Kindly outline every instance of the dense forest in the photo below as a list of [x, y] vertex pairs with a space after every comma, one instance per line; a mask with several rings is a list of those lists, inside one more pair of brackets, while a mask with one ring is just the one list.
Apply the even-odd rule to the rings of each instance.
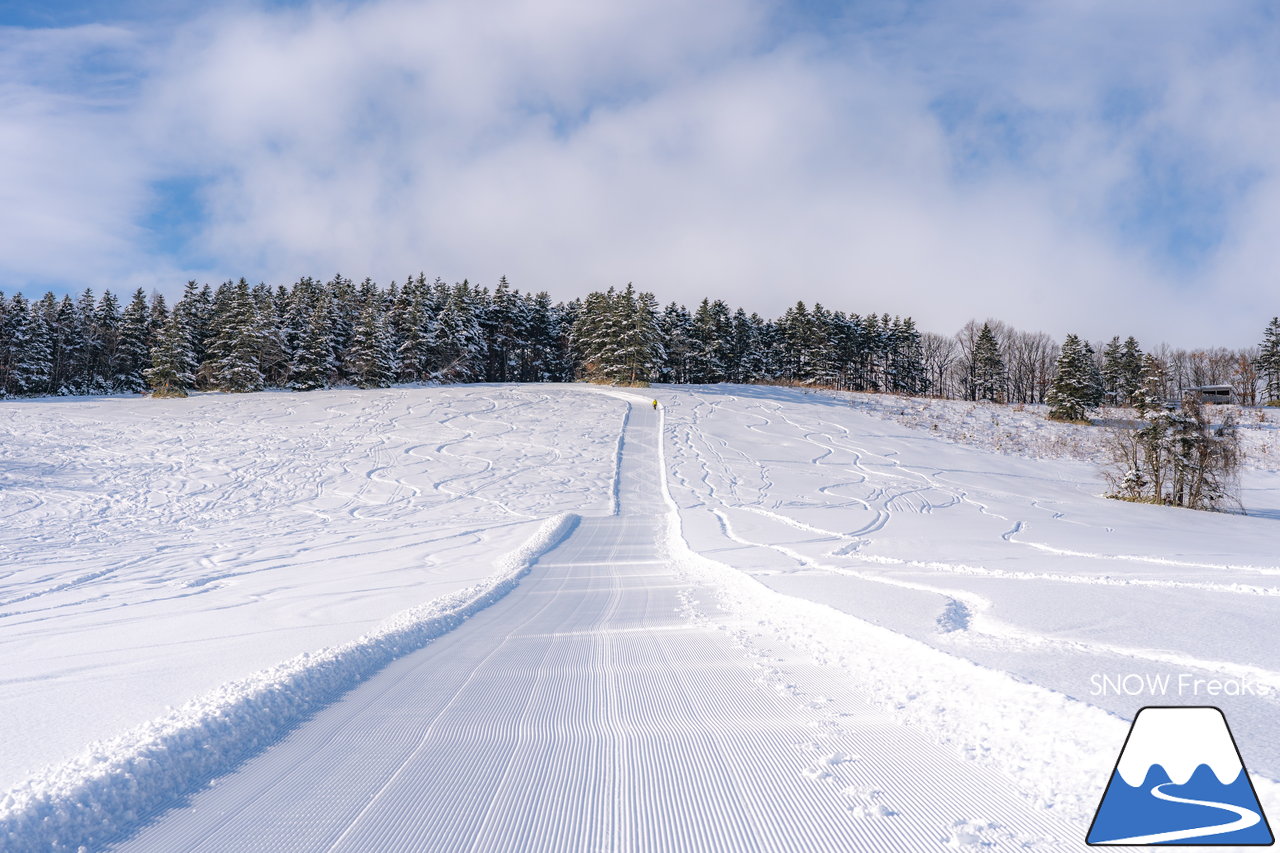
[[182, 394], [191, 389], [237, 392], [273, 387], [303, 391], [341, 385], [376, 387], [408, 382], [563, 381], [582, 379], [619, 383], [775, 383], [1019, 403], [1075, 400], [1087, 408], [1106, 403], [1128, 403], [1141, 383], [1173, 400], [1186, 387], [1230, 383], [1244, 403], [1280, 399], [1280, 321], [1272, 320], [1261, 346], [1247, 350], [1176, 350], [1163, 346], [1145, 353], [1134, 338], [1094, 345], [1070, 335], [1062, 346], [1044, 333], [1018, 331], [997, 320], [972, 321], [953, 336], [919, 332], [911, 317], [848, 313], [799, 302], [774, 320], [705, 298], [694, 309], [673, 302], [662, 308], [651, 293], [613, 288], [567, 302], [553, 302], [547, 293], [524, 294], [503, 279], [491, 290], [465, 281], [452, 285], [420, 275], [382, 287], [368, 279], [358, 284], [339, 275], [326, 282], [305, 277], [289, 287], [228, 281], [215, 288], [190, 282], [172, 308], [161, 295], [139, 290], [123, 305], [115, 294], [85, 291], [75, 298], [47, 293], [37, 301], [0, 292], [0, 396], [132, 393]]

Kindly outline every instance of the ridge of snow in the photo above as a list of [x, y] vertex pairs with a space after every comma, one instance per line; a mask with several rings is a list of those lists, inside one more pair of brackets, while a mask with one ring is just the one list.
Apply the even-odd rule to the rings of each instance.
[[1217, 707], [1154, 707], [1142, 709], [1137, 715], [1130, 735], [1117, 765], [1117, 771], [1129, 786], [1136, 787], [1143, 783], [1151, 767], [1160, 765], [1175, 785], [1186, 784], [1200, 765], [1208, 765], [1221, 784], [1227, 785], [1235, 780], [1243, 768], [1224, 717]]
[[397, 613], [377, 628], [348, 643], [300, 655], [198, 697], [167, 714], [116, 737], [91, 744], [77, 757], [49, 768], [0, 796], [0, 848], [13, 853], [68, 849], [98, 844], [116, 835], [169, 800], [237, 764], [281, 736], [302, 718], [327, 704], [378, 670], [455, 628], [511, 591], [539, 558], [565, 538], [577, 524], [579, 516], [565, 512], [544, 521], [524, 545], [495, 562], [499, 571], [484, 582]]

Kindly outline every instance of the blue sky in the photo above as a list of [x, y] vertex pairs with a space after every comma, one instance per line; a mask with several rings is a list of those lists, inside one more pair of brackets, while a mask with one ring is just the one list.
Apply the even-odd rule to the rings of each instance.
[[1251, 344], [1280, 305], [1271, 249], [1280, 219], [1279, 20], [1267, 2], [861, 2], [495, 0], [488, 4], [378, 0], [360, 3], [21, 2], [0, 3], [0, 187], [0, 291], [152, 288], [175, 294], [188, 278], [216, 281], [241, 275], [274, 283], [336, 272], [388, 281], [416, 272], [548, 290], [560, 298], [631, 280], [665, 300], [715, 296], [772, 315], [797, 296], [847, 310], [910, 313], [927, 329], [949, 333], [972, 317], [996, 316], [1022, 328], [1188, 345]]

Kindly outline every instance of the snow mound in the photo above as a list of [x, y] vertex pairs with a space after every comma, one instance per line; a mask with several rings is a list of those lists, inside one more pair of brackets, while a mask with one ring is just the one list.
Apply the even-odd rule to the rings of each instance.
[[499, 572], [483, 583], [406, 610], [352, 642], [301, 655], [201, 696], [165, 715], [120, 736], [91, 745], [78, 757], [44, 771], [0, 796], [0, 849], [13, 853], [70, 849], [101, 844], [165, 805], [168, 801], [226, 770], [282, 736], [291, 727], [390, 663], [449, 631], [510, 592], [538, 558], [562, 541], [577, 524], [578, 516], [567, 513], [547, 519], [523, 546], [498, 561]]

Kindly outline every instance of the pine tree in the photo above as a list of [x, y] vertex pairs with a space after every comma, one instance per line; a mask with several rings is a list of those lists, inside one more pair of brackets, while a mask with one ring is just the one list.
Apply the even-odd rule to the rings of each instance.
[[0, 399], [9, 396], [8, 386], [9, 360], [9, 355], [13, 330], [13, 320], [10, 306], [5, 297], [4, 292], [0, 290]]
[[347, 374], [359, 388], [384, 388], [390, 385], [395, 375], [395, 366], [381, 309], [376, 296], [368, 299], [356, 323], [347, 357]]
[[31, 395], [43, 392], [49, 381], [51, 338], [43, 313], [39, 309], [39, 304], [33, 305], [18, 292], [9, 301], [0, 321], [0, 390], [5, 395]]
[[286, 314], [288, 306], [287, 292], [283, 297], [278, 298], [276, 293], [262, 282], [252, 289], [251, 294], [257, 316], [260, 339], [256, 360], [263, 375], [265, 385], [280, 386], [287, 376], [291, 352], [286, 336], [287, 320]]
[[524, 382], [557, 381], [565, 378], [560, 358], [558, 313], [547, 292], [543, 291], [536, 294], [526, 305], [526, 344], [521, 351], [518, 380]]
[[45, 371], [46, 379], [38, 393], [43, 394], [56, 393], [59, 350], [62, 335], [59, 326], [59, 310], [60, 304], [52, 292], [47, 292], [40, 301], [32, 305], [32, 311], [40, 313], [41, 323], [41, 334], [47, 354], [47, 367]]
[[1124, 343], [1120, 358], [1120, 373], [1117, 388], [1119, 402], [1126, 405], [1132, 405], [1134, 397], [1143, 381], [1143, 353], [1137, 341], [1133, 336], [1129, 336]]
[[1138, 411], [1140, 417], [1148, 413], [1166, 408], [1165, 399], [1165, 390], [1167, 379], [1165, 365], [1154, 355], [1144, 355], [1141, 360], [1141, 370], [1140, 381], [1131, 398], [1131, 403]]
[[103, 294], [94, 313], [93, 322], [96, 345], [91, 387], [94, 393], [104, 393], [118, 391], [119, 357], [119, 348], [121, 329], [121, 315], [118, 298], [108, 289]]
[[169, 311], [165, 297], [160, 292], [152, 292], [149, 303], [147, 325], [148, 335], [148, 340], [154, 341], [169, 318]]
[[589, 293], [582, 302], [572, 323], [570, 334], [570, 342], [574, 357], [584, 378], [595, 381], [614, 381], [617, 342], [622, 333], [622, 318], [618, 294], [611, 286], [607, 291]]
[[210, 381], [217, 390], [234, 393], [262, 390], [264, 379], [259, 360], [264, 345], [265, 333], [255, 304], [246, 280], [242, 278], [223, 295], [223, 313], [218, 318], [217, 332], [209, 347], [207, 362]]
[[721, 300], [712, 301], [704, 298], [693, 315], [689, 335], [689, 381], [696, 383], [716, 383], [725, 381], [728, 375], [728, 350], [731, 340], [731, 320], [728, 306]]
[[496, 287], [481, 323], [482, 332], [487, 342], [486, 377], [489, 381], [507, 382], [518, 376], [522, 352], [528, 332], [528, 317], [519, 291], [512, 289], [504, 275]]
[[399, 380], [405, 382], [420, 382], [428, 378], [432, 359], [432, 337], [433, 323], [429, 311], [425, 280], [420, 276], [418, 280], [407, 282], [392, 310], [391, 322], [399, 340], [396, 351]]
[[98, 303], [93, 291], [87, 288], [75, 299], [74, 316], [70, 324], [70, 333], [78, 342], [75, 363], [69, 367], [70, 380], [67, 390], [74, 394], [86, 394], [95, 392], [93, 380], [102, 349], [99, 338], [95, 318]]
[[984, 323], [975, 342], [970, 370], [970, 379], [972, 399], [978, 401], [1003, 402], [1005, 398], [1007, 382], [1006, 370], [997, 340], [989, 323]]
[[323, 288], [309, 288], [305, 285], [295, 290], [294, 300], [302, 306], [297, 309], [301, 330], [291, 358], [288, 373], [288, 387], [298, 391], [323, 389], [329, 386], [335, 369], [330, 317], [330, 292]]
[[757, 314], [748, 315], [739, 307], [733, 315], [732, 321], [729, 365], [729, 381], [737, 383], [751, 383], [759, 381], [765, 377], [766, 363], [765, 344], [763, 330], [764, 323]]
[[51, 326], [53, 333], [53, 354], [49, 393], [64, 395], [72, 393], [81, 383], [77, 371], [84, 362], [83, 351], [85, 342], [78, 316], [76, 305], [70, 296], [64, 296], [57, 305], [54, 321]]
[[147, 384], [152, 390], [153, 398], [188, 397], [188, 391], [194, 384], [193, 366], [195, 358], [183, 312], [176, 310], [170, 313], [164, 324], [156, 334], [155, 340], [150, 352], [150, 366], [144, 373]]
[[[1056, 420], [1073, 421], [1085, 420], [1087, 412], [1098, 405], [1101, 391], [1090, 347], [1074, 334], [1068, 334], [1063, 344], [1056, 365], [1056, 374], [1045, 397], [1049, 407], [1049, 417]], [[1118, 338], [1115, 343], [1119, 352]]]
[[141, 393], [146, 387], [145, 371], [150, 361], [151, 344], [149, 331], [150, 311], [145, 292], [139, 288], [134, 294], [122, 317], [111, 386], [114, 390], [129, 393]]
[[829, 348], [828, 331], [821, 317], [826, 311], [816, 306], [819, 317], [809, 310], [803, 301], [798, 301], [778, 322], [775, 359], [778, 366], [780, 379], [801, 384], [812, 384], [822, 371], [826, 352]]
[[889, 376], [886, 389], [896, 393], [912, 395], [922, 394], [927, 391], [927, 377], [924, 364], [922, 340], [911, 316], [904, 319], [895, 317], [890, 328], [887, 362], [889, 366]]
[[659, 317], [659, 326], [664, 343], [666, 356], [658, 374], [659, 381], [676, 384], [685, 384], [691, 382], [694, 369], [693, 362], [695, 345], [693, 339], [693, 318], [685, 307], [673, 301], [666, 306]]
[[[354, 330], [356, 293], [354, 282], [337, 273], [327, 285], [330, 300], [329, 315], [332, 346], [331, 358], [341, 374], [347, 350]], [[346, 375], [340, 375], [339, 380], [347, 380]]]
[[433, 356], [432, 378], [445, 382], [470, 382], [482, 379], [485, 366], [486, 350], [476, 310], [477, 300], [468, 282], [465, 280], [450, 290], [447, 302], [437, 316], [432, 344]]
[[1269, 406], [1280, 405], [1280, 317], [1273, 317], [1266, 329], [1255, 364], [1264, 387], [1263, 394], [1264, 403]]
[[837, 360], [838, 341], [843, 329], [847, 328], [842, 315], [832, 313], [819, 303], [815, 303], [810, 319], [810, 329], [804, 340], [805, 382], [826, 387], [837, 387], [840, 375], [840, 366]]
[[1103, 363], [1102, 372], [1104, 393], [1108, 402], [1114, 405], [1122, 405], [1125, 401], [1125, 395], [1123, 389], [1125, 382], [1125, 372], [1122, 346], [1119, 336], [1114, 336], [1104, 348], [1102, 353]]
[[208, 284], [198, 287], [195, 281], [188, 281], [181, 299], [175, 306], [175, 311], [180, 311], [183, 315], [185, 324], [190, 336], [194, 363], [198, 366], [203, 366], [208, 359], [208, 347], [214, 335], [214, 297], [212, 288]]

